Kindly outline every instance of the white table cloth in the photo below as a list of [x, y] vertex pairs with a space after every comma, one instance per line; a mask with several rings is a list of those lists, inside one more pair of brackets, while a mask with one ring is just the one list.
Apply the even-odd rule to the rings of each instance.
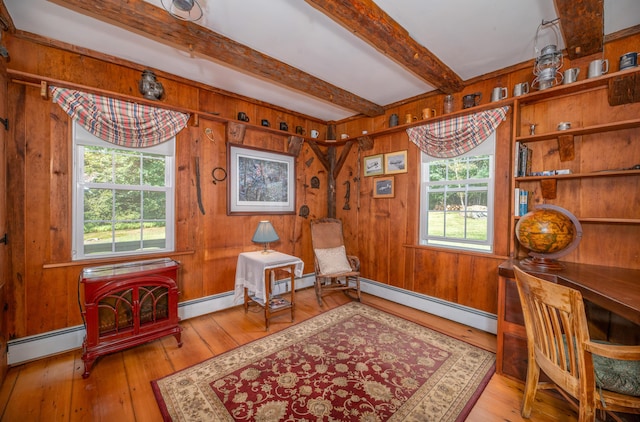
[[259, 250], [254, 252], [246, 252], [239, 254], [237, 264], [235, 279], [235, 291], [234, 304], [242, 303], [244, 299], [244, 287], [248, 288], [249, 294], [263, 300], [263, 303], [267, 303], [265, 287], [265, 271], [269, 269], [279, 268], [288, 265], [295, 265], [294, 272], [295, 277], [301, 277], [303, 273], [304, 265], [303, 261], [297, 257], [274, 251], [264, 254]]

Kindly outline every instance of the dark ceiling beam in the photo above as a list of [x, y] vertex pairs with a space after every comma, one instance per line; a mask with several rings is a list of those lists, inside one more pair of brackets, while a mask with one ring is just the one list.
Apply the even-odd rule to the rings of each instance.
[[342, 26], [431, 85], [445, 93], [450, 94], [461, 91], [464, 87], [462, 79], [431, 52], [411, 37], [408, 32], [381, 9], [372, 0], [305, 0], [311, 5], [325, 14]]
[[604, 0], [554, 0], [557, 13], [560, 20], [560, 26], [565, 43], [568, 56], [571, 60], [601, 52], [603, 51], [604, 37]]
[[49, 0], [54, 3], [158, 41], [231, 66], [240, 71], [262, 78], [345, 108], [369, 116], [376, 116], [384, 114], [383, 107], [313, 76], [292, 66], [268, 56], [194, 23], [174, 19], [163, 9], [140, 0]]
[[4, 1], [0, 0], [0, 31], [7, 31], [11, 33], [14, 33], [16, 29], [12, 19], [4, 3]]

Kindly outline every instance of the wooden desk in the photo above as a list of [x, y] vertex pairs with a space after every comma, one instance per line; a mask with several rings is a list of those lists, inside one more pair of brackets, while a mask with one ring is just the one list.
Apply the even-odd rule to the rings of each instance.
[[[294, 321], [295, 301], [295, 277], [301, 277], [303, 272], [304, 264], [302, 260], [297, 257], [273, 251], [265, 254], [260, 251], [241, 253], [238, 257], [235, 284], [236, 301], [243, 298], [244, 308], [246, 314], [250, 302], [255, 302], [264, 309], [266, 330], [268, 330], [270, 318], [275, 314], [290, 310], [292, 323]], [[276, 270], [283, 270], [289, 272], [291, 284], [291, 289], [288, 300], [284, 298], [273, 296], [271, 286]]]
[[521, 265], [519, 261], [509, 260], [499, 266], [497, 361], [497, 372], [523, 381], [526, 376], [526, 335], [522, 313], [513, 270], [514, 266], [539, 277], [574, 288], [582, 293], [590, 322], [590, 330], [593, 337], [628, 344], [640, 344], [640, 270], [598, 266], [563, 262], [564, 269], [548, 271]]

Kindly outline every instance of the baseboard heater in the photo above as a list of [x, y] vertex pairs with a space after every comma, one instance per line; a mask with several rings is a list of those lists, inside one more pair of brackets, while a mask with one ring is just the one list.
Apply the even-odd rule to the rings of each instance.
[[[493, 334], [497, 334], [497, 319], [496, 315], [436, 298], [391, 286], [361, 277], [361, 291], [406, 306], [448, 319]], [[8, 342], [7, 364], [12, 366], [81, 348], [85, 335], [85, 326], [79, 325], [36, 335], [15, 339]], [[234, 292], [226, 292], [219, 294], [179, 303], [178, 312], [180, 319], [184, 320], [239, 305], [233, 303], [234, 297]], [[302, 276], [301, 281], [296, 281], [296, 290], [312, 287], [315, 280], [313, 273]], [[275, 291], [288, 288], [284, 279], [277, 283]], [[188, 347], [187, 343], [182, 347]]]

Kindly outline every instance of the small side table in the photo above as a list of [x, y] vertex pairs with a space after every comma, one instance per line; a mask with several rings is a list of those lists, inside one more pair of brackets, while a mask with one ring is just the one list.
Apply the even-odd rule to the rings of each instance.
[[[294, 322], [295, 302], [295, 277], [301, 277], [303, 272], [304, 264], [302, 260], [297, 257], [274, 251], [265, 254], [261, 251], [247, 252], [239, 254], [237, 263], [235, 283], [235, 301], [243, 300], [245, 312], [248, 313], [248, 306], [250, 302], [255, 302], [264, 309], [266, 330], [268, 330], [270, 318], [274, 315], [289, 310], [291, 314], [291, 321]], [[271, 281], [276, 270], [284, 270], [290, 272], [291, 288], [290, 296], [288, 300], [280, 297], [274, 298], [271, 291]]]

